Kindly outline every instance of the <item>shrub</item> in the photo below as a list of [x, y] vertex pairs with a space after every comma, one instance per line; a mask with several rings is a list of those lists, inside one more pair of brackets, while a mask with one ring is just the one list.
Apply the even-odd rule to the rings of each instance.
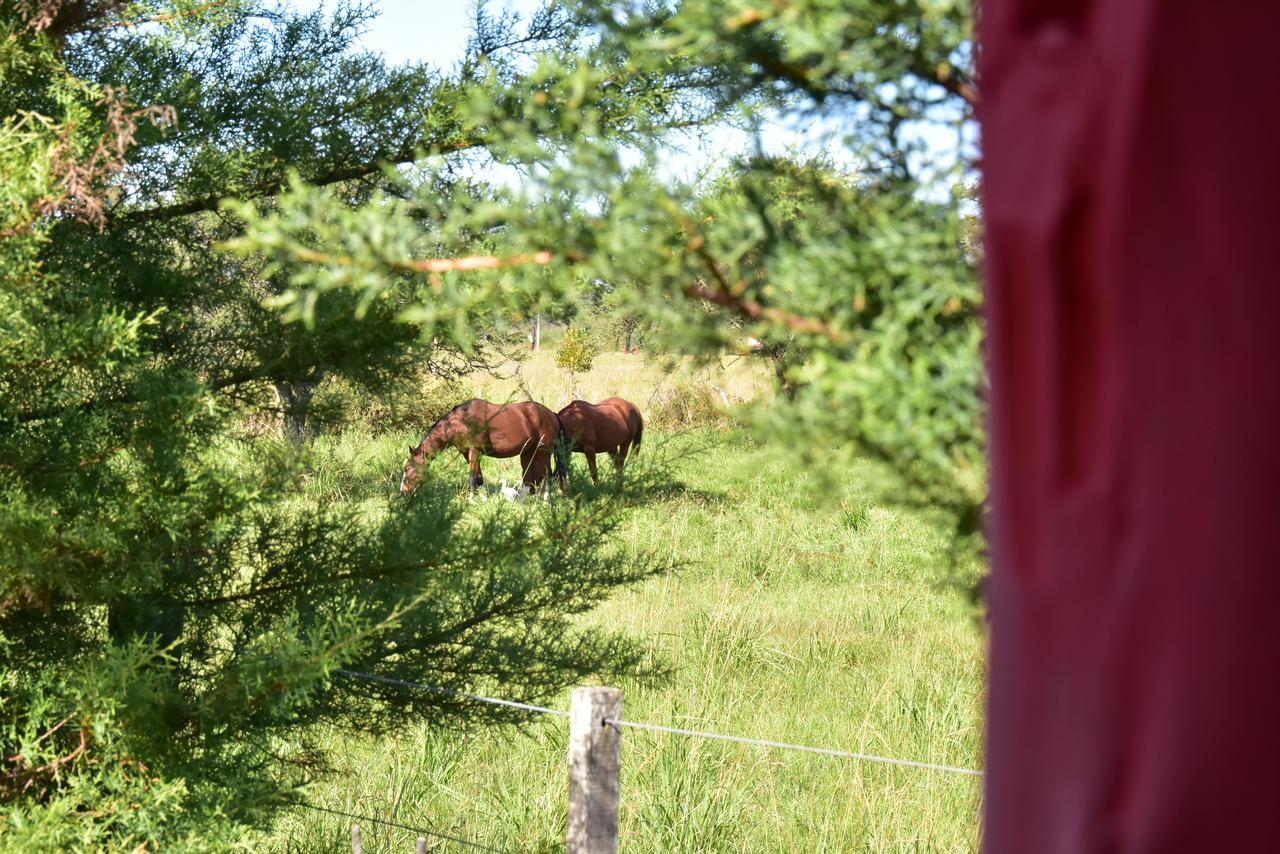
[[350, 426], [365, 426], [376, 434], [405, 429], [425, 429], [461, 400], [463, 393], [455, 385], [430, 378], [422, 372], [414, 372], [384, 390], [373, 392], [340, 376], [326, 379], [317, 392], [311, 407], [311, 421], [320, 432], [339, 433]]
[[594, 358], [600, 353], [600, 348], [587, 332], [578, 327], [571, 326], [566, 331], [556, 355], [556, 365], [572, 373], [590, 371]]
[[574, 373], [589, 371], [592, 366], [593, 361], [600, 351], [598, 344], [587, 332], [578, 327], [571, 326], [566, 331], [556, 355], [556, 365], [568, 371], [569, 392], [571, 397], [575, 396], [574, 385]]
[[680, 383], [661, 389], [655, 397], [653, 405], [649, 409], [649, 422], [654, 426], [669, 429], [684, 429], [700, 427], [729, 428], [731, 421], [721, 394], [711, 384], [704, 382]]

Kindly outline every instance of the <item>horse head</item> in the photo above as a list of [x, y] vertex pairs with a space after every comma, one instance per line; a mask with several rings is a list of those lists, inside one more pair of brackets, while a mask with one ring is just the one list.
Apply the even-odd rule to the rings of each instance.
[[416, 492], [423, 480], [427, 457], [425, 449], [421, 446], [409, 446], [409, 455], [405, 464], [399, 489], [399, 493], [411, 495]]

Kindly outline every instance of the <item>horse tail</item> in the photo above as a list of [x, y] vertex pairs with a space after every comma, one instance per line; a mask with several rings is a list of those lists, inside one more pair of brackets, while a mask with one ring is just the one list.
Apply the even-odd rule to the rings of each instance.
[[553, 445], [553, 474], [560, 482], [562, 486], [566, 483], [570, 469], [571, 443], [567, 432], [558, 414], [556, 415], [557, 435]]
[[636, 415], [636, 424], [635, 437], [632, 446], [633, 451], [638, 451], [641, 445], [644, 429], [644, 425], [642, 417], [637, 410]]

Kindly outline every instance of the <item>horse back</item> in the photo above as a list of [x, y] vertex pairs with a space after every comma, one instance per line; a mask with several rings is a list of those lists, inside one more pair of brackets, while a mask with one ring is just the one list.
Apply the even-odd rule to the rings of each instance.
[[599, 416], [592, 404], [581, 400], [574, 400], [560, 410], [556, 414], [559, 424], [563, 426], [570, 439], [581, 444], [584, 440], [588, 443], [594, 444], [594, 429], [595, 423]]
[[593, 405], [587, 404], [593, 414], [597, 442], [601, 449], [613, 450], [636, 443], [639, 439], [642, 432], [642, 422], [638, 409], [630, 402], [622, 398], [612, 397]]
[[473, 420], [472, 429], [478, 435], [483, 436], [482, 449], [488, 455], [500, 457], [513, 456], [531, 448], [545, 447], [550, 449], [558, 432], [558, 422], [554, 413], [540, 403], [529, 401], [506, 404], [496, 404], [480, 400], [467, 401], [468, 415]]
[[597, 404], [598, 408], [607, 409], [615, 413], [617, 418], [628, 426], [628, 432], [634, 436], [643, 430], [643, 420], [637, 407], [628, 400], [618, 397], [611, 397]]

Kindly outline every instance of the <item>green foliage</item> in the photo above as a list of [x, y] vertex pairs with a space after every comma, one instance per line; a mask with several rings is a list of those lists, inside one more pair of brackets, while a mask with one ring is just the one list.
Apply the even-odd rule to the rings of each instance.
[[921, 122], [954, 122], [965, 118], [976, 95], [972, 67], [972, 13], [968, 0], [926, 0], [909, 4], [890, 0], [797, 0], [785, 3], [762, 3], [755, 0], [689, 0], [673, 3], [601, 3], [594, 0], [576, 0], [578, 13], [599, 26], [603, 51], [625, 57], [633, 66], [654, 67], [664, 62], [682, 64], [687, 73], [703, 81], [706, 96], [729, 107], [744, 108], [749, 121], [762, 105], [801, 109], [806, 124], [836, 123], [841, 144], [863, 157], [866, 172], [905, 179], [918, 171], [921, 146], [914, 133]]
[[404, 431], [422, 431], [423, 425], [433, 424], [466, 395], [455, 384], [430, 377], [423, 371], [410, 371], [389, 386], [374, 393], [342, 377], [332, 377], [321, 384], [311, 403], [310, 418], [319, 430], [330, 433], [339, 433], [351, 428], [365, 427], [377, 434]]
[[587, 332], [578, 327], [571, 326], [566, 330], [556, 353], [555, 362], [557, 366], [572, 373], [590, 371], [594, 359], [600, 352], [597, 344]]
[[[376, 460], [383, 477], [344, 477], [310, 451], [245, 431], [278, 393], [290, 417], [306, 419], [301, 404], [326, 382], [394, 397], [407, 377], [444, 379], [483, 365], [503, 347], [510, 314], [484, 303], [435, 316], [440, 335], [422, 335], [432, 282], [407, 272], [390, 280], [379, 266], [377, 293], [368, 295], [357, 278], [305, 305], [305, 323], [290, 321], [283, 245], [227, 254], [243, 223], [218, 209], [221, 198], [257, 199], [262, 216], [294, 216], [300, 228], [328, 237], [348, 204], [381, 198], [383, 162], [411, 160], [419, 151], [477, 149], [485, 137], [458, 112], [463, 88], [517, 79], [502, 50], [448, 79], [427, 68], [386, 69], [378, 59], [351, 49], [368, 9], [340, 3], [330, 15], [297, 15], [260, 2], [184, 3], [0, 3], [0, 166], [0, 610], [0, 843], [7, 849], [228, 848], [331, 767], [318, 735], [326, 727], [396, 729], [427, 718], [441, 725], [478, 719], [476, 711], [451, 700], [341, 685], [332, 672], [347, 667], [536, 699], [569, 684], [651, 669], [638, 644], [575, 622], [610, 591], [662, 570], [660, 562], [620, 555], [612, 541], [626, 502], [606, 493], [585, 504], [472, 507], [457, 494], [458, 473], [446, 471], [411, 502], [393, 497], [402, 449]], [[292, 166], [311, 182], [337, 186], [308, 210], [272, 202]], [[573, 37], [563, 18], [543, 18], [505, 39], [523, 49]], [[415, 227], [397, 252], [420, 252], [432, 242]], [[449, 248], [484, 249], [483, 236], [458, 233]], [[458, 187], [455, 198], [483, 208], [485, 194]], [[372, 229], [360, 253], [393, 232]], [[421, 437], [421, 421], [395, 447]], [[398, 209], [411, 222], [430, 213]]]
[[928, 490], [930, 498], [960, 505], [974, 498], [954, 473], [982, 465], [982, 443], [980, 287], [964, 253], [964, 222], [955, 205], [923, 202], [906, 188], [855, 181], [818, 164], [756, 159], [740, 165], [701, 205], [703, 259], [715, 280], [745, 284], [731, 288], [742, 306], [752, 302], [775, 312], [780, 321], [748, 318], [744, 326], [780, 364], [782, 383], [791, 384], [790, 407], [758, 413], [755, 420], [766, 432], [805, 432], [818, 441], [824, 436], [847, 436], [859, 450], [890, 460]]

